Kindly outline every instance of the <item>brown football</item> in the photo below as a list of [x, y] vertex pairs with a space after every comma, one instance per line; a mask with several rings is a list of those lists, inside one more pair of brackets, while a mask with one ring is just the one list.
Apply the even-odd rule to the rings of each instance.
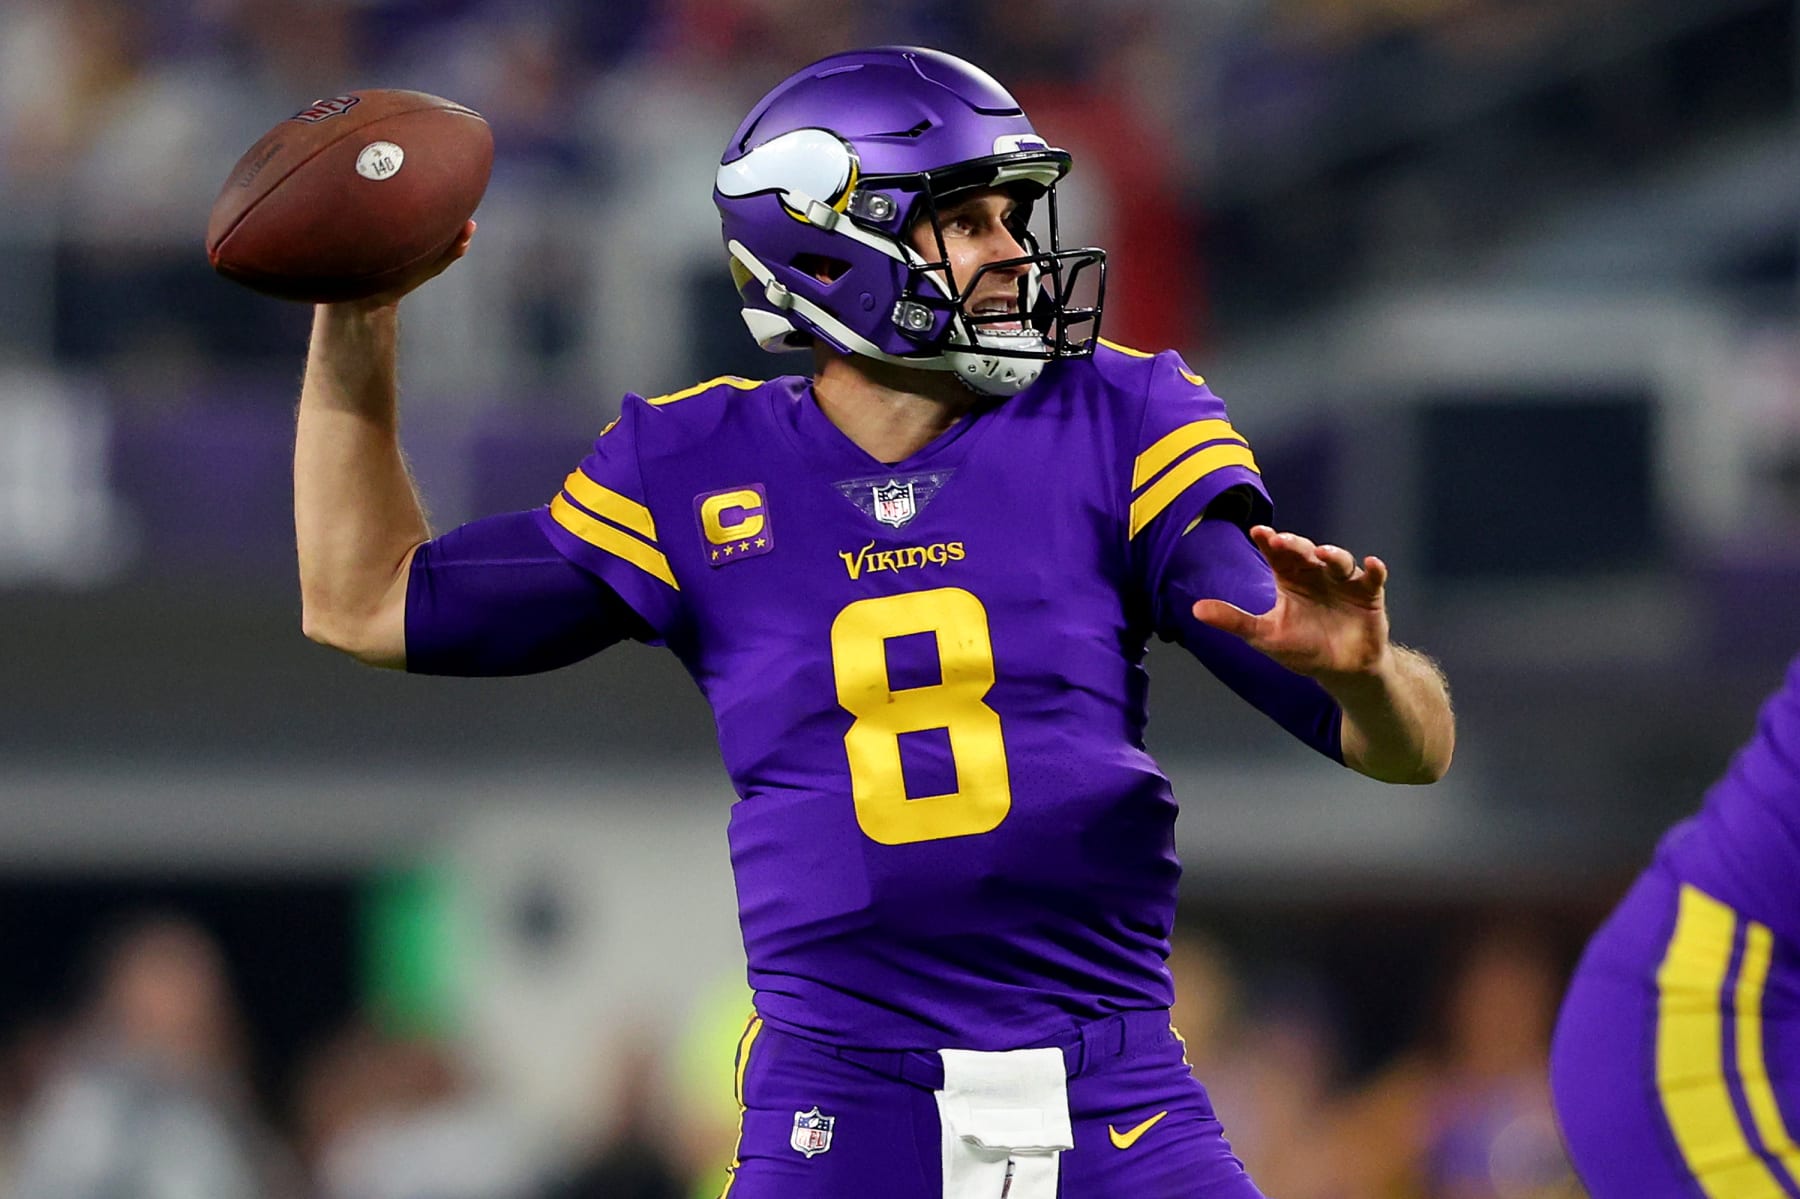
[[374, 88], [319, 101], [269, 130], [234, 166], [212, 207], [206, 238], [207, 257], [221, 275], [265, 294], [298, 301], [331, 302], [373, 296], [394, 286], [419, 264], [435, 259], [454, 241], [482, 198], [492, 167], [493, 143], [490, 127], [478, 113], [454, 102], [420, 92]]

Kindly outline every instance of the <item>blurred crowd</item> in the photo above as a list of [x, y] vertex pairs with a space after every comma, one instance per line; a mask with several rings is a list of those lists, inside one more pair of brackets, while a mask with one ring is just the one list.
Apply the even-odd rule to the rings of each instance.
[[1550, 1106], [1546, 1066], [1549, 1038], [1566, 971], [1553, 944], [1524, 921], [1503, 921], [1476, 928], [1441, 964], [1423, 1019], [1398, 1048], [1357, 1070], [1339, 996], [1299, 963], [1281, 963], [1260, 977], [1246, 975], [1220, 945], [1198, 934], [1179, 939], [1170, 964], [1176, 983], [1175, 1023], [1186, 1039], [1189, 1061], [1214, 1100], [1232, 1144], [1265, 1194], [1282, 1199], [1579, 1199], [1582, 1193], [1563, 1152]]
[[[256, 1014], [241, 1010], [223, 950], [206, 928], [176, 913], [137, 913], [98, 938], [76, 1008], [14, 1035], [0, 1064], [0, 1192], [18, 1199], [691, 1199], [718, 1194], [736, 1135], [729, 1066], [743, 996], [730, 996], [736, 1019], [719, 1020], [704, 1002], [667, 1038], [635, 1031], [606, 1079], [609, 1117], [582, 1143], [554, 1143], [481, 1082], [452, 1029], [425, 1031], [361, 1012], [301, 1055], [284, 1094], [258, 1085]], [[1235, 1148], [1265, 1192], [1281, 1199], [1580, 1199], [1551, 1118], [1545, 1072], [1548, 1037], [1566, 968], [1563, 948], [1519, 918], [1478, 927], [1427, 983], [1432, 997], [1397, 1047], [1358, 1064], [1343, 994], [1304, 962], [1274, 957], [1248, 969], [1216, 940], [1194, 932], [1178, 937], [1171, 965], [1178, 991], [1174, 1017], [1196, 1074], [1210, 1091]]]
[[[1347, 269], [1386, 272], [1454, 266], [1459, 232], [1491, 233], [1518, 205], [1475, 194], [1524, 151], [1481, 137], [1485, 175], [1430, 149], [1431, 122], [1466, 118], [1529, 86], [1574, 46], [1612, 47], [1681, 8], [1656, 0], [1114, 0], [1018, 4], [943, 0], [650, 0], [625, 7], [560, 0], [16, 0], [0, 9], [0, 234], [21, 286], [0, 303], [0, 352], [186, 379], [225, 362], [292, 354], [295, 313], [218, 285], [197, 253], [207, 208], [234, 158], [272, 124], [318, 97], [366, 86], [409, 87], [449, 96], [482, 110], [497, 135], [491, 244], [512, 265], [491, 275], [484, 298], [517, 333], [503, 345], [537, 377], [584, 364], [578, 345], [618, 318], [583, 318], [613, 279], [583, 251], [594, 213], [655, 211], [697, 245], [717, 243], [704, 190], [724, 137], [760, 92], [800, 64], [847, 46], [888, 42], [936, 45], [984, 64], [1020, 96], [1042, 130], [1077, 153], [1087, 218], [1077, 224], [1114, 254], [1109, 331], [1124, 342], [1197, 345], [1212, 333], [1216, 308], [1257, 318], [1307, 305]], [[1623, 155], [1670, 103], [1638, 90], [1636, 103], [1602, 111], [1572, 103], [1558, 118]], [[1410, 166], [1361, 185], [1335, 175], [1404, 151]]]

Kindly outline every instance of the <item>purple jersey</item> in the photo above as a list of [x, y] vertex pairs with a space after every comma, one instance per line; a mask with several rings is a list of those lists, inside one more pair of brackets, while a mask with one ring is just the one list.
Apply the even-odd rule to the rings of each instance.
[[1658, 857], [1680, 877], [1750, 918], [1767, 925], [1790, 944], [1800, 945], [1800, 894], [1795, 887], [1795, 874], [1800, 868], [1800, 657], [1790, 664], [1784, 686], [1768, 699], [1761, 710], [1756, 733], [1709, 792], [1699, 813], [1671, 829], [1659, 846]]
[[540, 520], [559, 551], [609, 584], [683, 661], [713, 706], [723, 758], [738, 795], [728, 830], [756, 1010], [772, 1027], [849, 1046], [1002, 1049], [1030, 1043], [1119, 1010], [1167, 1007], [1172, 993], [1164, 965], [1178, 879], [1171, 788], [1144, 748], [1147, 640], [1174, 545], [1227, 488], [1263, 490], [1254, 460], [1216, 396], [1175, 357], [1100, 347], [1092, 359], [1058, 362], [1017, 398], [983, 405], [907, 461], [882, 465], [841, 434], [814, 403], [807, 379], [721, 379], [653, 400], [632, 396]]

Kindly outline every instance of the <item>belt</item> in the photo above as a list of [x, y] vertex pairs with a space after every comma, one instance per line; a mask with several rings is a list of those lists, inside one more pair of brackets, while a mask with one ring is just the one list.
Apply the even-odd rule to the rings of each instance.
[[[1056, 1048], [1062, 1051], [1068, 1077], [1077, 1077], [1107, 1062], [1176, 1041], [1167, 1009], [1122, 1012], [1082, 1025], [1055, 1036], [1015, 1048]], [[820, 1046], [839, 1059], [930, 1091], [942, 1090], [944, 1083], [942, 1059], [934, 1050], [873, 1050]]]

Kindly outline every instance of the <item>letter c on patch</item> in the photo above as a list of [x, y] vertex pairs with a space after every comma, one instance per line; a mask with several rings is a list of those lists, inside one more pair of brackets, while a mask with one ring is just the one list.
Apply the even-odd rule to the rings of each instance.
[[701, 506], [701, 520], [706, 537], [713, 544], [718, 545], [755, 536], [763, 531], [765, 525], [764, 500], [757, 490], [744, 489], [706, 497]]

